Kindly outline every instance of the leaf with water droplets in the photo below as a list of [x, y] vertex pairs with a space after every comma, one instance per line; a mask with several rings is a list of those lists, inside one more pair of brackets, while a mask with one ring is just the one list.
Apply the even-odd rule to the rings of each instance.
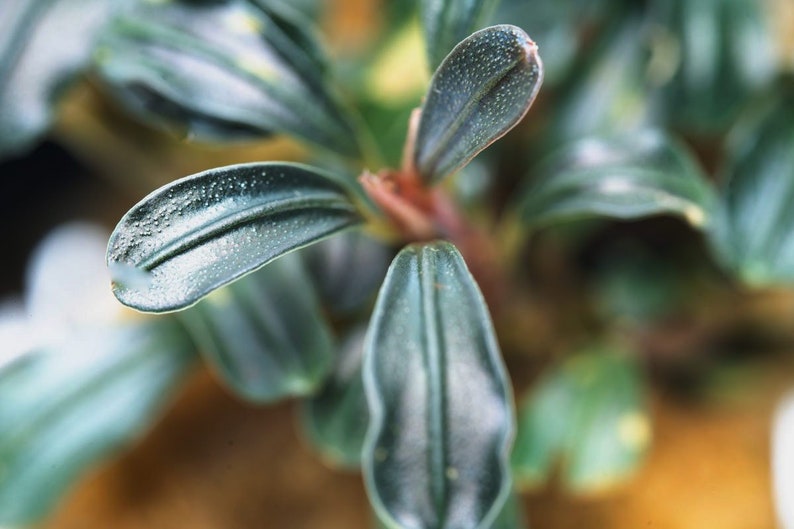
[[422, 109], [414, 146], [413, 161], [415, 168], [426, 182], [436, 182], [459, 169], [489, 145], [504, 135], [521, 120], [534, 100], [542, 81], [543, 69], [536, 45], [522, 29], [508, 25], [498, 25], [478, 31], [457, 45], [434, 74]]
[[500, 0], [422, 0], [420, 5], [430, 68], [435, 69], [453, 48], [457, 44], [473, 32], [481, 28]]
[[514, 476], [519, 483], [531, 486], [543, 484], [550, 478], [558, 460], [562, 461], [562, 478], [564, 485], [572, 491], [590, 493], [597, 492], [623, 481], [635, 471], [643, 459], [649, 446], [651, 434], [648, 412], [643, 394], [643, 384], [638, 366], [627, 356], [619, 353], [596, 350], [573, 357], [549, 373], [539, 382], [520, 409], [518, 433], [512, 457]]
[[305, 246], [360, 222], [360, 218], [344, 187], [329, 175], [308, 166], [286, 163], [250, 163], [213, 169], [178, 180], [155, 191], [135, 206], [122, 218], [110, 238], [107, 259], [114, 281], [114, 294], [122, 303], [142, 311], [165, 312], [186, 308], [214, 290], [264, 265], [287, 252]]
[[321, 313], [319, 301], [313, 291], [310, 279], [299, 256], [294, 253], [286, 256], [224, 288], [217, 290], [188, 310], [179, 313], [207, 361], [231, 391], [242, 398], [254, 402], [270, 402], [287, 397], [312, 394], [318, 387], [330, 370], [333, 353], [331, 333]]
[[170, 318], [160, 318], [154, 321], [117, 326], [90, 327], [56, 343], [25, 355], [0, 369], [0, 522], [2, 526], [25, 526], [46, 516], [72, 482], [104, 458], [138, 438], [153, 422], [195, 359], [193, 346], [181, 327]]
[[619, 218], [634, 218], [663, 213], [682, 216], [694, 226], [703, 227], [712, 221], [716, 200], [715, 192], [702, 173], [693, 157], [686, 148], [658, 131], [647, 130], [627, 136], [584, 139], [562, 148], [542, 163], [535, 178], [523, 193], [519, 211], [525, 224], [534, 226], [587, 216], [603, 216]]
[[53, 117], [55, 102], [65, 86], [89, 63], [96, 35], [107, 21], [116, 2], [105, 0], [2, 0], [2, 13], [0, 17], [0, 155], [25, 149], [48, 128]]
[[794, 91], [780, 95], [745, 119], [735, 130], [729, 145], [729, 157], [723, 171], [724, 187], [719, 218], [710, 234], [714, 246], [722, 262], [748, 284], [756, 286], [768, 286], [794, 283], [794, 175], [794, 101]]
[[98, 70], [117, 97], [131, 110], [148, 120], [197, 138], [212, 141], [261, 136], [272, 132], [288, 134], [347, 156], [358, 155], [356, 135], [346, 114], [329, 87], [324, 58], [313, 36], [306, 28], [310, 24], [299, 14], [275, 3], [265, 3], [248, 0], [224, 0], [209, 2], [176, 0], [167, 2], [137, 2], [114, 22], [104, 34], [97, 56]]
[[514, 427], [511, 391], [485, 303], [458, 250], [447, 242], [408, 246], [393, 261], [378, 298], [365, 343], [364, 378], [371, 419], [363, 455], [363, 469], [371, 502], [386, 526], [434, 529], [457, 527], [488, 528], [498, 515], [511, 489], [507, 457]]
[[330, 464], [348, 468], [357, 468], [361, 462], [362, 449], [367, 428], [369, 415], [363, 386], [362, 371], [363, 344], [365, 331], [361, 328], [357, 328], [347, 336], [338, 352], [333, 372], [321, 390], [314, 396], [303, 401], [301, 412], [301, 422], [309, 440], [320, 452]]

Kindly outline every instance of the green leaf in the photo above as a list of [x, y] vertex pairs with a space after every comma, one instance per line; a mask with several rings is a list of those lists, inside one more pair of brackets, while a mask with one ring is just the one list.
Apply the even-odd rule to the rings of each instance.
[[65, 87], [89, 63], [96, 35], [107, 21], [117, 0], [4, 0], [0, 20], [0, 156], [26, 149], [45, 132], [53, 118], [55, 103]]
[[330, 329], [321, 314], [319, 302], [313, 292], [310, 279], [298, 254], [290, 254], [222, 289], [217, 290], [190, 309], [179, 313], [207, 360], [229, 389], [241, 398], [254, 402], [269, 402], [286, 397], [310, 394], [316, 390], [330, 369], [333, 353]]
[[663, 38], [659, 39], [655, 54], [669, 63], [671, 74], [661, 88], [664, 105], [663, 116], [675, 125], [701, 133], [709, 133], [721, 131], [731, 124], [745, 104], [774, 80], [776, 58], [772, 31], [764, 11], [763, 3], [753, 0], [665, 0], [658, 3], [655, 24]]
[[265, 135], [271, 132], [288, 134], [347, 156], [358, 155], [356, 135], [340, 105], [328, 88], [329, 82], [325, 73], [325, 61], [312, 35], [305, 28], [308, 24], [299, 13], [250, 0], [225, 0], [209, 2], [176, 0], [167, 2], [138, 2], [106, 31], [97, 58], [98, 69], [115, 94], [129, 108], [147, 119], [197, 138], [213, 141]]
[[522, 504], [520, 496], [513, 490], [508, 497], [501, 511], [492, 525], [489, 529], [523, 529], [527, 527], [526, 516]]
[[604, 216], [626, 219], [658, 214], [672, 214], [681, 216], [697, 227], [708, 225], [712, 220], [716, 201], [715, 192], [706, 180], [693, 157], [684, 146], [658, 131], [646, 130], [626, 136], [583, 139], [560, 149], [541, 164], [535, 179], [522, 194], [519, 212], [526, 224], [534, 226], [587, 216]]
[[359, 328], [350, 333], [340, 348], [333, 372], [325, 385], [318, 394], [304, 401], [301, 410], [301, 422], [309, 440], [330, 464], [348, 468], [357, 468], [361, 463], [363, 444], [368, 424], [369, 414], [362, 379], [362, 366], [364, 329]]
[[325, 305], [337, 313], [350, 313], [360, 308], [367, 302], [373, 299], [384, 277], [390, 261], [394, 254], [393, 250], [358, 230], [352, 230], [323, 241], [306, 249], [303, 253], [312, 277]]
[[434, 74], [420, 116], [413, 158], [415, 167], [426, 182], [437, 182], [462, 167], [481, 151], [505, 134], [521, 120], [534, 100], [542, 82], [543, 68], [536, 46], [524, 31], [514, 26], [501, 25], [487, 28], [473, 34], [456, 46]]
[[788, 93], [779, 97], [764, 109], [745, 120], [734, 132], [729, 147], [729, 159], [723, 170], [724, 187], [721, 214], [711, 234], [712, 240], [723, 263], [749, 284], [756, 286], [794, 283], [794, 168], [794, 122], [791, 118], [794, 107], [794, 94]]
[[359, 216], [342, 186], [328, 175], [308, 166], [284, 163], [251, 163], [217, 168], [178, 180], [155, 191], [135, 206], [122, 218], [110, 238], [107, 260], [114, 279], [114, 293], [122, 303], [142, 311], [163, 312], [186, 308], [214, 290], [290, 251], [307, 245], [359, 222]]
[[624, 355], [598, 350], [575, 356], [550, 372], [540, 381], [521, 407], [518, 432], [512, 458], [514, 475], [519, 483], [531, 486], [541, 484], [548, 480], [557, 461], [562, 459], [562, 482], [570, 491], [581, 493], [598, 492], [628, 478], [642, 461], [650, 442], [650, 428], [640, 373], [636, 365]]
[[422, 0], [420, 4], [429, 62], [431, 69], [435, 69], [455, 46], [466, 37], [483, 26], [500, 0]]
[[387, 527], [435, 529], [456, 527], [488, 528], [495, 519], [509, 494], [511, 479], [507, 459], [514, 427], [511, 392], [485, 303], [459, 252], [449, 242], [407, 246], [393, 261], [379, 296], [365, 345], [364, 378], [371, 419], [363, 455], [363, 468], [370, 501]]
[[25, 525], [41, 519], [54, 507], [58, 499], [73, 481], [98, 462], [140, 436], [152, 423], [194, 359], [193, 348], [184, 331], [169, 318], [139, 324], [86, 330], [52, 346], [27, 354], [0, 370], [0, 525]]

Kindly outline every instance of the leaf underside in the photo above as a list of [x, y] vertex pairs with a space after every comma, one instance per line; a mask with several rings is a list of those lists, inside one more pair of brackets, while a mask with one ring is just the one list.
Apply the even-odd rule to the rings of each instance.
[[450, 244], [444, 242], [408, 246], [395, 259], [387, 274], [370, 324], [365, 349], [364, 379], [371, 417], [362, 464], [370, 499], [381, 519], [391, 528], [489, 528], [505, 501], [510, 488], [510, 474], [506, 464], [513, 426], [511, 393], [485, 303], [458, 251]]

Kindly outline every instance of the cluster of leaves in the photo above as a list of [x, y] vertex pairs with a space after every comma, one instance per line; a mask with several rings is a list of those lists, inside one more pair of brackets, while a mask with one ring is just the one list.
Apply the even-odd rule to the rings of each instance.
[[[779, 81], [760, 5], [754, 0], [551, 1], [422, 0], [419, 11], [433, 75], [425, 96], [407, 124], [402, 164], [393, 170], [382, 166], [376, 151], [392, 152], [379, 132], [362, 133], [367, 121], [350, 112], [348, 100], [367, 96], [338, 89], [306, 16], [278, 0], [131, 0], [83, 2], [13, 2], [0, 59], [0, 152], [12, 152], [32, 143], [46, 131], [60, 87], [80, 69], [89, 68], [107, 93], [141, 120], [193, 139], [214, 142], [285, 134], [316, 147], [316, 165], [264, 162], [216, 168], [177, 180], [149, 194], [123, 217], [111, 236], [106, 257], [118, 300], [135, 309], [166, 314], [134, 324], [140, 343], [117, 331], [77, 376], [50, 380], [71, 343], [12, 362], [0, 372], [0, 471], [12, 476], [0, 486], [0, 523], [25, 524], [46, 512], [83, 463], [104, 453], [118, 438], [136, 435], [197, 352], [239, 398], [260, 403], [301, 396], [304, 429], [326, 458], [344, 466], [362, 466], [370, 500], [381, 523], [393, 528], [515, 528], [523, 525], [511, 482], [544, 483], [561, 460], [563, 481], [573, 491], [595, 491], [630, 474], [642, 459], [651, 435], [637, 353], [607, 341], [550, 368], [524, 401], [516, 434], [512, 392], [488, 310], [500, 315], [507, 291], [522, 286], [523, 255], [512, 242], [570, 219], [604, 217], [624, 220], [659, 214], [677, 215], [702, 232], [717, 264], [754, 287], [789, 283], [794, 269], [794, 149], [793, 95], [785, 79]], [[115, 391], [120, 404], [134, 384], [144, 384], [140, 411], [121, 417], [106, 407], [65, 443], [51, 441], [68, 426], [47, 418], [82, 413], [84, 403], [103, 403]], [[701, 138], [722, 139], [732, 126], [718, 188], [706, 175], [691, 149]], [[545, 71], [535, 41], [543, 48], [548, 93], [519, 132], [484, 154], [485, 183], [465, 191], [479, 169], [473, 158], [520, 122], [537, 96]], [[51, 446], [53, 456], [71, 463], [58, 480], [49, 480], [42, 465], [30, 466], [31, 446]], [[64, 25], [62, 56], [43, 52], [51, 27]], [[52, 387], [55, 397], [26, 395], [32, 381]], [[156, 362], [170, 362], [159, 378], [146, 375]], [[114, 418], [118, 436], [99, 435]], [[490, 20], [519, 24], [492, 26], [478, 30]]]

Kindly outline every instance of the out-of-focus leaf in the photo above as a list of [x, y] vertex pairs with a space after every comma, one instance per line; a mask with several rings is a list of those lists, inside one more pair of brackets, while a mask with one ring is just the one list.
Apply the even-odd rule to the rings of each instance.
[[393, 261], [378, 298], [365, 343], [364, 378], [371, 419], [363, 454], [363, 468], [370, 501], [387, 527], [445, 528], [458, 527], [490, 527], [509, 494], [511, 481], [507, 458], [513, 430], [513, 416], [511, 392], [485, 303], [460, 254], [450, 243], [440, 242], [406, 247]]
[[775, 60], [772, 33], [763, 14], [764, 3], [756, 0], [662, 0], [654, 3], [657, 10], [655, 23], [661, 27], [662, 37], [658, 40], [656, 56], [669, 64], [672, 74], [669, 80], [661, 86], [664, 103], [663, 116], [676, 125], [699, 132], [710, 132], [722, 130], [734, 120], [741, 109], [751, 97], [771, 81], [774, 74]]
[[40, 519], [50, 511], [66, 488], [86, 470], [114, 451], [138, 437], [150, 426], [195, 357], [193, 348], [185, 332], [168, 317], [144, 324], [86, 329], [61, 343], [28, 354], [0, 369], [0, 525], [25, 525]]
[[620, 218], [633, 218], [662, 213], [682, 216], [694, 226], [701, 227], [711, 222], [716, 201], [715, 192], [706, 180], [693, 157], [684, 146], [658, 131], [646, 130], [627, 136], [585, 139], [567, 146], [552, 155], [542, 164], [537, 177], [524, 192], [519, 209], [524, 222], [529, 225], [540, 225], [583, 216], [604, 216]]
[[251, 0], [227, 0], [208, 2], [177, 0], [166, 2], [139, 2], [111, 25], [104, 35], [97, 59], [100, 72], [116, 96], [131, 109], [145, 118], [182, 131], [199, 139], [220, 140], [264, 135], [270, 132], [289, 134], [347, 156], [358, 155], [356, 135], [340, 105], [329, 90], [324, 61], [312, 36], [305, 28], [308, 24], [299, 14]]
[[781, 400], [775, 415], [772, 437], [772, 459], [773, 491], [778, 520], [782, 529], [789, 529], [794, 527], [794, 453], [791, 449], [794, 444], [794, 393], [790, 393]]
[[489, 529], [525, 529], [527, 526], [526, 516], [522, 505], [520, 496], [514, 491], [512, 491], [499, 514]]
[[217, 168], [178, 180], [155, 191], [136, 205], [122, 218], [110, 238], [107, 258], [114, 280], [114, 293], [121, 302], [138, 310], [161, 312], [177, 310], [191, 305], [210, 292], [290, 251], [310, 244], [359, 222], [359, 217], [344, 188], [329, 176], [311, 167], [284, 163], [251, 163]]
[[414, 165], [425, 182], [437, 182], [462, 167], [482, 150], [505, 134], [521, 120], [534, 100], [542, 82], [543, 68], [536, 46], [524, 31], [514, 26], [502, 25], [487, 28], [473, 34], [456, 46], [434, 74], [421, 112], [414, 152]]
[[635, 471], [642, 460], [650, 442], [650, 426], [644, 398], [641, 376], [636, 365], [629, 358], [614, 353], [599, 351], [576, 356], [546, 375], [538, 384], [523, 404], [519, 416], [519, 428], [512, 459], [514, 474], [518, 482], [527, 485], [537, 485], [547, 481], [558, 459], [562, 459], [562, 479], [565, 486], [574, 492], [589, 493], [600, 491], [626, 479]]
[[630, 11], [616, 19], [602, 32], [600, 37], [573, 67], [574, 74], [560, 93], [560, 101], [552, 118], [550, 130], [546, 133], [547, 141], [553, 145], [588, 136], [621, 133], [647, 126], [654, 110], [654, 101], [648, 96], [649, 36], [641, 14]]
[[340, 349], [333, 372], [323, 388], [317, 395], [304, 401], [301, 411], [302, 423], [309, 439], [330, 463], [344, 467], [355, 468], [361, 464], [362, 449], [367, 428], [369, 415], [363, 384], [361, 367], [363, 354], [364, 329], [357, 329], [348, 336]]
[[712, 240], [722, 261], [750, 285], [760, 286], [794, 282], [794, 178], [794, 104], [794, 95], [786, 94], [744, 122], [735, 130], [729, 146], [729, 160], [723, 171], [724, 188], [721, 214], [714, 227]]
[[374, 296], [384, 277], [390, 261], [394, 254], [390, 248], [359, 231], [349, 231], [314, 245], [303, 252], [310, 272], [322, 298], [324, 303], [334, 311], [341, 313], [349, 313], [358, 309]]
[[500, 0], [421, 0], [420, 5], [430, 68], [435, 70], [445, 57], [459, 42], [484, 25]]
[[0, 156], [24, 149], [42, 135], [49, 126], [53, 116], [55, 102], [65, 87], [89, 62], [97, 33], [107, 21], [115, 5], [124, 0], [3, 0], [0, 15]]
[[290, 254], [224, 288], [214, 292], [193, 307], [180, 314], [205, 357], [230, 390], [242, 398], [255, 402], [268, 402], [291, 396], [310, 394], [316, 390], [331, 367], [333, 349], [330, 331], [320, 312], [319, 302], [313, 292], [310, 279], [298, 255]]

